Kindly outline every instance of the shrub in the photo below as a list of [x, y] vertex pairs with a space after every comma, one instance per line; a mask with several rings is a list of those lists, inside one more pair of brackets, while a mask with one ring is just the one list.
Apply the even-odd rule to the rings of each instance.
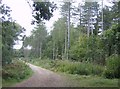
[[63, 61], [57, 61], [57, 63], [55, 67], [56, 69], [56, 71], [66, 72], [67, 73], [74, 74], [87, 75], [91, 75], [89, 74], [94, 75], [101, 75], [103, 73], [104, 69], [102, 66], [92, 64], [92, 63], [78, 62]]
[[67, 60], [41, 60], [37, 59], [39, 60], [36, 59], [36, 63], [35, 61], [34, 64], [40, 66], [54, 71], [63, 72], [71, 74], [87, 75], [101, 75], [103, 73], [104, 69], [104, 67], [102, 66], [96, 65], [92, 63], [84, 62], [78, 62]]
[[104, 72], [104, 76], [107, 78], [120, 78], [120, 70], [119, 72], [120, 66], [120, 56], [116, 55], [114, 55], [110, 56], [108, 59], [107, 57], [106, 64], [106, 68]]
[[18, 61], [14, 61], [14, 62], [5, 66], [3, 66], [2, 71], [2, 78], [6, 80], [7, 79], [14, 79], [18, 80], [23, 79], [28, 75], [30, 75], [30, 70], [31, 70], [27, 65], [22, 62]]

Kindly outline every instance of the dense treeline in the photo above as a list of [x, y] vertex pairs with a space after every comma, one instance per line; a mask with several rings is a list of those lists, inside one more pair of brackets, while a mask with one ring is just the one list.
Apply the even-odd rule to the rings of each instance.
[[[119, 19], [119, 15], [118, 10], [120, 9], [117, 9], [119, 4], [117, 1], [115, 4], [114, 2], [112, 7], [108, 6], [105, 6], [103, 9], [104, 16], [103, 19], [103, 28], [105, 29], [101, 29], [102, 27], [102, 25], [99, 26], [99, 25], [95, 23], [99, 23], [102, 18], [101, 14], [102, 12], [100, 8], [100, 5], [96, 2], [86, 2], [82, 7], [81, 5], [82, 10], [81, 19], [81, 24], [76, 27], [73, 26], [75, 25], [71, 24], [76, 22], [71, 22], [70, 29], [70, 44], [69, 55], [70, 59], [83, 61], [82, 60], [88, 61], [86, 60], [93, 61], [97, 61], [98, 59], [98, 63], [104, 62], [105, 59], [113, 54], [119, 54], [119, 25], [118, 23]], [[54, 59], [61, 58], [59, 59], [64, 59], [66, 54], [66, 50], [68, 50], [66, 46], [67, 46], [67, 41], [68, 37], [67, 36], [68, 32], [67, 28], [68, 26], [66, 17], [68, 18], [66, 9], [67, 10], [68, 9], [67, 2], [65, 2], [62, 7], [62, 13], [63, 17], [59, 18], [59, 20], [54, 23], [54, 27], [50, 34], [48, 35], [45, 28], [44, 24], [42, 23], [35, 28], [35, 31], [31, 32], [33, 33], [30, 37], [26, 37], [25, 41], [25, 47], [29, 46], [27, 45], [31, 46], [32, 49], [31, 50], [32, 53], [38, 55], [35, 57], [45, 57]], [[84, 15], [84, 13], [87, 14], [91, 13], [91, 17], [88, 15]], [[91, 21], [88, 23], [87, 21], [89, 19], [90, 20], [94, 20], [96, 21]], [[92, 18], [96, 16], [98, 16], [98, 17], [94, 19]], [[88, 24], [90, 24], [92, 24], [93, 25], [89, 27]], [[91, 9], [89, 10], [90, 5], [92, 5]], [[72, 11], [71, 9], [71, 13], [76, 13]], [[104, 32], [99, 32], [102, 30], [104, 30]], [[108, 15], [111, 14], [111, 15], [109, 18]], [[99, 19], [99, 21], [98, 21], [95, 19]], [[73, 18], [71, 17], [71, 19], [75, 19]], [[96, 30], [98, 30], [97, 32], [96, 34]], [[35, 50], [36, 52], [32, 51]], [[86, 19], [85, 18], [89, 18], [88, 19]], [[88, 36], [89, 33], [89, 38]], [[92, 31], [93, 29], [93, 33]]]
[[[84, 61], [93, 63], [101, 65], [106, 65], [106, 61], [109, 61], [111, 56], [115, 56], [113, 61], [117, 61], [117, 54], [119, 57], [120, 53], [120, 32], [119, 15], [120, 17], [119, 8], [120, 2], [115, 2], [111, 3], [114, 5], [110, 6], [106, 6], [102, 9], [100, 9], [100, 5], [96, 2], [85, 2], [79, 9], [77, 12], [71, 9], [71, 13], [77, 13], [79, 12], [81, 7], [81, 14], [77, 14], [81, 16], [79, 17], [78, 15], [76, 23], [79, 22], [76, 28], [75, 25], [74, 27], [75, 22], [71, 22], [70, 27], [70, 32], [68, 33], [68, 23], [69, 20], [66, 18], [76, 19], [71, 16], [70, 17], [68, 16], [69, 4], [72, 9], [72, 3], [70, 3], [70, 4], [66, 2], [62, 4], [61, 13], [62, 17], [58, 19], [59, 20], [54, 23], [54, 27], [50, 34], [48, 35], [46, 31], [45, 27], [43, 23], [40, 23], [35, 30], [31, 36], [26, 38], [24, 42], [25, 43], [24, 48], [24, 52], [26, 53], [27, 51], [27, 55], [24, 56], [38, 58], [42, 59], [46, 58], [53, 59], [67, 59], [67, 55], [69, 58], [69, 60], [73, 60], [81, 62], [85, 62]], [[31, 47], [31, 49], [27, 49], [27, 45]], [[71, 38], [67, 38], [69, 33]], [[101, 24], [102, 18], [103, 20], [103, 25]], [[70, 39], [70, 43], [68, 44], [68, 39]], [[118, 70], [118, 64], [116, 64]], [[102, 17], [102, 12], [103, 13], [103, 19]], [[70, 45], [70, 48], [67, 47]]]

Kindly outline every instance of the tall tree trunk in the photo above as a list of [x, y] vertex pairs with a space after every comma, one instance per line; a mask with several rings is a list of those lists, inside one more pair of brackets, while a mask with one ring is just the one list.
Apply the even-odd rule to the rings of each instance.
[[42, 43], [40, 43], [40, 60], [42, 57]]
[[69, 54], [70, 42], [70, 3], [69, 1], [68, 12], [68, 44], [67, 55], [67, 59], [69, 59]]
[[87, 20], [88, 24], [87, 31], [87, 35], [89, 38], [90, 32], [90, 6], [88, 10], [88, 17], [87, 18], [88, 22]]
[[55, 59], [55, 43], [53, 43], [53, 59]]
[[103, 25], [103, 0], [102, 1], [102, 34], [104, 30]]
[[81, 4], [79, 2], [79, 6], [80, 16], [79, 22], [80, 20], [80, 27], [81, 25]]
[[88, 17], [88, 22], [87, 33], [88, 38], [90, 34], [90, 21]]
[[93, 27], [91, 30], [91, 34], [93, 35]]
[[58, 59], [58, 48], [57, 46], [56, 51], [55, 59]]
[[[67, 55], [67, 28], [65, 31], [65, 45], [64, 43], [65, 47], [64, 56], [66, 58], [67, 57], [66, 53]], [[66, 23], [67, 21], [67, 16], [66, 18]]]

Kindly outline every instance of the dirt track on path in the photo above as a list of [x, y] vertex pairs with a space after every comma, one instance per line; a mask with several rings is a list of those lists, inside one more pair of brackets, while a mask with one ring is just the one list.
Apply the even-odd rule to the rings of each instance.
[[62, 76], [61, 76], [58, 74], [43, 68], [33, 65], [28, 63], [28, 64], [30, 67], [34, 72], [32, 76], [32, 77], [29, 78], [29, 79], [22, 81], [24, 82], [19, 83], [12, 87], [70, 87], [70, 84], [67, 84], [66, 78]]

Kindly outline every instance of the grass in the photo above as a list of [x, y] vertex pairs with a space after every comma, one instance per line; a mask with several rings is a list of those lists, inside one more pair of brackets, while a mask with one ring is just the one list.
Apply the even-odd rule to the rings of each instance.
[[70, 83], [71, 87], [118, 87], [118, 79], [107, 79], [103, 77], [102, 76], [104, 70], [104, 66], [101, 66], [90, 63], [86, 63], [74, 62], [66, 60], [45, 60], [35, 59], [30, 62], [36, 65], [39, 66], [40, 66], [47, 69], [57, 72], [63, 76], [65, 76], [67, 78], [67, 82]]
[[28, 78], [32, 75], [33, 72], [32, 71], [26, 64], [21, 61], [18, 61], [14, 60], [12, 64], [9, 64], [3, 67], [2, 72], [2, 86], [5, 87], [12, 86], [19, 82], [20, 82]]
[[90, 63], [84, 63], [78, 62], [74, 62], [67, 60], [40, 60], [38, 59], [30, 62], [38, 66], [40, 66], [44, 68], [49, 69], [56, 72], [64, 72], [69, 74], [73, 74], [86, 75], [102, 75], [103, 71], [104, 71], [104, 67], [102, 66], [97, 65]]
[[102, 77], [89, 75], [89, 76], [84, 75], [80, 75], [66, 74], [61, 74], [67, 77], [68, 81], [71, 85], [71, 86], [76, 87], [118, 87], [118, 79], [106, 79]]
[[0, 64], [0, 89], [2, 88], [2, 66]]
[[31, 71], [31, 74], [26, 76], [24, 79], [21, 79], [17, 80], [19, 79], [10, 78], [6, 80], [2, 79], [2, 87], [10, 87], [14, 85], [27, 79], [30, 77], [31, 77], [32, 73]]
[[2, 88], [2, 76], [0, 76], [0, 89]]

